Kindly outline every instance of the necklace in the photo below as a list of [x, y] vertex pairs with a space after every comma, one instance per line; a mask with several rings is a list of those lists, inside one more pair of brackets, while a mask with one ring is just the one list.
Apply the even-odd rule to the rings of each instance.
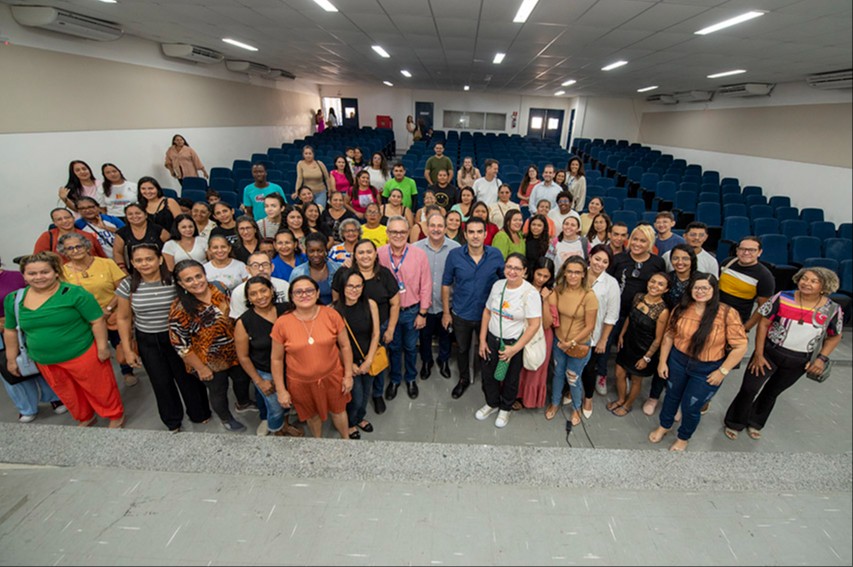
[[313, 331], [314, 324], [319, 313], [319, 308], [311, 318], [311, 323], [310, 330], [303, 320], [298, 317], [294, 315], [296, 319], [300, 321], [308, 336], [308, 341], [307, 341], [309, 345], [314, 345], [315, 341], [312, 335]]
[[[802, 295], [799, 291], [794, 293], [797, 295], [797, 300], [800, 307], [800, 317], [797, 325], [803, 325], [805, 316], [803, 312], [806, 310], [802, 301]], [[814, 317], [816, 309], [820, 303], [821, 299], [819, 297], [817, 301], [810, 309], [812, 316], [811, 321], [814, 322]]]

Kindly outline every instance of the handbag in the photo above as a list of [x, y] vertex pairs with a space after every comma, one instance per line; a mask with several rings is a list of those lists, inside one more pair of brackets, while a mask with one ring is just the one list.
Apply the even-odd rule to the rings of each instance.
[[[385, 346], [379, 345], [374, 355], [369, 372], [370, 376], [376, 376], [385, 370], [389, 365], [389, 360]], [[349, 333], [353, 340], [362, 358], [365, 359], [366, 357], [348, 323], [344, 317], [344, 321]]]
[[[821, 383], [827, 380], [830, 376], [833, 364], [831, 360], [829, 360], [824, 363], [824, 369], [822, 373], [818, 374], [810, 372], [806, 372], [806, 377], [816, 382]], [[821, 335], [820, 336], [810, 359], [810, 363], [814, 363], [820, 354], [826, 337], [826, 332], [830, 319], [827, 317], [827, 323], [823, 326]]]
[[34, 377], [40, 374], [40, 370], [34, 361], [28, 355], [25, 335], [21, 329], [20, 324], [20, 304], [23, 299], [25, 289], [17, 290], [14, 307], [16, 320], [16, 328], [18, 337], [19, 349], [19, 353], [16, 358], [16, 362], [21, 376], [21, 381]]
[[[494, 373], [494, 379], [499, 382], [503, 381], [505, 379], [509, 365], [509, 361], [498, 358]], [[500, 336], [499, 341], [499, 353], [504, 351], [506, 346], [503, 339], [502, 324], [503, 316], [499, 313], [499, 330]], [[501, 295], [500, 310], [502, 311], [504, 302], [504, 298], [507, 285], [505, 282]]]
[[[575, 346], [571, 347], [564, 352], [569, 356], [573, 358], [583, 359], [588, 355], [591, 347], [587, 344], [576, 344]], [[580, 310], [586, 297], [589, 292], [586, 292], [578, 306], [576, 310], [575, 315]], [[568, 339], [568, 336], [565, 338]]]
[[[539, 325], [534, 335], [528, 343], [523, 347], [523, 364], [524, 368], [530, 371], [536, 371], [544, 364], [547, 357], [547, 346], [544, 333], [544, 328], [540, 319]], [[543, 309], [548, 308], [548, 305], [544, 305]]]

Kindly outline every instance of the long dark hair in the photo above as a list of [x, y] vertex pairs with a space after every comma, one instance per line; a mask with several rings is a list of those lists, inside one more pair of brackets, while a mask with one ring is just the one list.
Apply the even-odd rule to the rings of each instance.
[[504, 221], [502, 229], [508, 236], [512, 237], [512, 232], [510, 226], [512, 221], [516, 215], [522, 215], [521, 211], [516, 209], [511, 209], [505, 214]]
[[180, 281], [180, 273], [191, 268], [198, 268], [205, 274], [204, 266], [199, 262], [193, 259], [185, 259], [176, 263], [173, 272], [174, 283], [176, 287], [178, 298], [182, 306], [187, 313], [195, 313], [199, 311], [202, 304], [194, 295], [181, 286]]
[[692, 295], [693, 289], [697, 281], [707, 281], [713, 290], [711, 299], [707, 303], [698, 328], [692, 337], [687, 355], [692, 358], [696, 358], [703, 349], [712, 331], [716, 317], [721, 305], [719, 295], [718, 278], [712, 274], [697, 272], [692, 275], [679, 304], [674, 309], [668, 324], [669, 328], [672, 332], [676, 331], [678, 321], [691, 306], [694, 302]]
[[104, 163], [101, 168], [101, 171], [103, 179], [102, 186], [105, 196], [110, 196], [111, 194], [112, 182], [108, 179], [104, 173], [104, 170], [108, 167], [113, 167], [120, 174], [122, 181], [127, 181], [121, 170], [115, 165], [111, 163]]
[[343, 159], [345, 164], [344, 175], [351, 186], [355, 185], [351, 170], [348, 163], [346, 156], [342, 155], [339, 155], [334, 158], [333, 162], [334, 166], [334, 171], [337, 171], [337, 163], [338, 159]]
[[535, 272], [541, 269], [548, 269], [551, 275], [548, 281], [542, 286], [552, 290], [555, 284], [556, 268], [554, 261], [546, 257], [539, 257], [536, 261], [532, 268], [528, 270], [528, 281], [533, 284]]
[[[277, 236], [283, 234], [289, 235], [294, 242], [294, 257], [299, 254], [302, 253], [299, 242], [292, 231], [285, 226], [279, 228], [274, 237], [274, 242]], [[279, 257], [278, 251], [276, 251], [276, 256]]]
[[531, 163], [525, 170], [525, 173], [520, 184], [519, 189], [525, 191], [531, 182], [529, 174], [529, 170], [532, 169], [536, 170], [537, 174], [537, 178], [538, 180], [539, 170], [536, 164]]
[[273, 292], [273, 304], [275, 304], [275, 289], [271, 281], [267, 277], [260, 275], [250, 277], [245, 283], [244, 290], [244, 294], [246, 306], [252, 308], [254, 307], [249, 298], [249, 287], [253, 284], [258, 283], [263, 285]]
[[145, 176], [140, 178], [137, 183], [138, 193], [138, 201], [142, 208], [142, 209], [147, 211], [147, 206], [148, 200], [142, 194], [140, 189], [144, 183], [151, 183], [156, 189], [157, 193], [157, 197], [165, 197], [161, 186], [158, 181], [154, 178], [149, 176]]
[[65, 186], [69, 191], [68, 198], [76, 202], [82, 195], [83, 188], [82, 184], [77, 176], [74, 172], [74, 166], [79, 163], [83, 165], [88, 169], [92, 182], [95, 183], [95, 177], [89, 165], [85, 162], [81, 160], [74, 160], [69, 163], [69, 169], [68, 180]]
[[[543, 215], [536, 213], [530, 219], [528, 225], [528, 231], [526, 237], [526, 246], [528, 250], [533, 249], [532, 246], [536, 246], [538, 250], [538, 256], [543, 257], [548, 251], [550, 243], [548, 219]], [[530, 228], [534, 220], [539, 220], [543, 225], [543, 231], [538, 237], [534, 236]]]
[[607, 237], [607, 235], [612, 227], [612, 221], [609, 215], [603, 212], [600, 212], [593, 218], [590, 224], [590, 227], [585, 236], [589, 242], [590, 241], [597, 236], [597, 232], [595, 228], [595, 220], [600, 217], [604, 218], [606, 223], [605, 236], [605, 240]]
[[[364, 284], [365, 280], [359, 269], [356, 267], [352, 267], [347, 269], [342, 280], [342, 288], [337, 300], [333, 306], [341, 315], [342, 317], [346, 318], [346, 305], [345, 288], [350, 277], [356, 276], [362, 280], [362, 284]], [[356, 305], [360, 306], [365, 304], [369, 301], [363, 288]]]
[[[161, 260], [159, 268], [160, 276], [160, 281], [163, 286], [169, 286], [173, 284], [172, 276], [166, 265], [162, 260], [162, 253], [158, 245], [151, 243], [140, 243], [131, 247], [129, 255], [131, 262], [135, 253], [139, 250], [148, 250], [154, 252], [157, 258]], [[130, 287], [131, 294], [136, 292], [139, 286], [142, 281], [142, 277], [138, 270], [134, 269], [131, 274]]]
[[[673, 247], [670, 252], [670, 264], [672, 259], [672, 255], [675, 250], [683, 251], [688, 254], [690, 261], [690, 276], [692, 276], [698, 271], [698, 261], [693, 248], [685, 243], [680, 243]], [[670, 274], [673, 279], [676, 278], [674, 269]]]
[[182, 237], [178, 228], [179, 224], [184, 220], [188, 220], [193, 223], [194, 231], [193, 237], [197, 237], [199, 234], [198, 228], [195, 223], [191, 215], [182, 213], [177, 216], [174, 220], [172, 226], [170, 229], [170, 240], [180, 241]]

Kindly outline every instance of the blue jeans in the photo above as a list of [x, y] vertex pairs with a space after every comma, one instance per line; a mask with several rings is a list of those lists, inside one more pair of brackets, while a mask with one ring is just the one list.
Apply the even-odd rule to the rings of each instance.
[[20, 414], [26, 416], [38, 414], [38, 406], [39, 402], [55, 402], [60, 401], [58, 397], [40, 374], [35, 377], [16, 384], [9, 384], [5, 379], [1, 380], [10, 398]]
[[[314, 202], [324, 209], [327, 203], [327, 190], [324, 190], [319, 193], [314, 193]], [[297, 193], [300, 188], [296, 188]]]
[[[282, 429], [286, 413], [284, 408], [279, 403], [276, 391], [269, 395], [265, 395], [256, 387], [258, 401], [263, 400], [266, 410], [266, 418], [269, 431], [273, 433]], [[256, 370], [258, 374], [263, 380], [272, 382], [272, 374], [260, 370]]]
[[576, 378], [573, 383], [569, 382], [573, 408], [578, 411], [581, 409], [584, 397], [583, 384], [581, 376], [584, 368], [591, 355], [593, 349], [591, 347], [584, 358], [573, 358], [563, 352], [558, 346], [558, 340], [555, 335], [553, 348], [554, 372], [552, 379], [552, 404], [559, 407], [562, 400], [563, 385], [568, 379], [566, 375], [567, 371], [571, 371], [575, 374]]
[[353, 376], [353, 387], [351, 391], [351, 400], [346, 407], [349, 427], [354, 427], [365, 418], [368, 399], [370, 395], [374, 377], [367, 374]]
[[698, 426], [701, 416], [701, 409], [716, 393], [719, 387], [708, 384], [707, 379], [712, 372], [720, 367], [723, 361], [702, 362], [692, 359], [677, 349], [673, 348], [668, 358], [669, 377], [666, 381], [667, 394], [664, 399], [659, 419], [661, 427], [668, 429], [672, 428], [675, 415], [680, 404], [682, 412], [682, 421], [677, 433], [678, 439], [688, 441]]
[[[387, 369], [386, 370], [373, 377], [372, 397], [382, 397], [384, 388], [384, 379]], [[380, 324], [380, 344], [386, 346], [386, 348], [390, 357], [390, 349], [389, 345], [385, 345], [383, 338], [388, 326], [389, 321], [387, 320]]]
[[418, 314], [419, 305], [415, 305], [408, 308], [401, 309], [393, 340], [388, 349], [390, 361], [390, 379], [393, 384], [399, 385], [403, 378], [403, 369], [401, 363], [401, 353], [405, 362], [405, 376], [406, 382], [414, 382], [417, 377], [416, 365], [417, 361], [417, 343], [419, 331], [414, 328], [415, 319]]

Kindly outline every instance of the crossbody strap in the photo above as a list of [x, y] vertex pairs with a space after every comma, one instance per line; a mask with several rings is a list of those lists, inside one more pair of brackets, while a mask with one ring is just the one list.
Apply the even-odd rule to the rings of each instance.
[[353, 340], [363, 360], [364, 359], [367, 358], [366, 357], [359, 344], [358, 341], [350, 327], [345, 317], [344, 316], [344, 321], [349, 333]]
[[[586, 291], [580, 301], [579, 304], [576, 309], [574, 313], [575, 317], [582, 307], [587, 296], [589, 292], [590, 291]], [[566, 335], [564, 342], [569, 342], [568, 329]]]
[[25, 336], [21, 328], [20, 319], [20, 304], [22, 303], [25, 291], [25, 287], [16, 292], [16, 296], [14, 306], [16, 322], [16, 328], [18, 336], [19, 348], [22, 350], [26, 348]]

